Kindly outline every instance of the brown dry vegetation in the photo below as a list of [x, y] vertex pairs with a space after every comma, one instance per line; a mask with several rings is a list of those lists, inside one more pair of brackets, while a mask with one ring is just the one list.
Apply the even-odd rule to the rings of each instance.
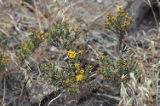
[[[155, 15], [154, 16], [156, 22], [157, 28], [152, 28], [147, 31], [140, 31], [136, 33], [136, 36], [130, 36], [125, 38], [123, 43], [125, 44], [124, 53], [122, 53], [122, 56], [127, 58], [132, 57], [136, 60], [136, 71], [137, 75], [130, 74], [131, 79], [125, 84], [121, 83], [121, 88], [116, 88], [112, 82], [106, 81], [104, 77], [93, 74], [91, 77], [97, 76], [88, 83], [95, 83], [95, 88], [92, 92], [87, 89], [83, 88], [80, 89], [80, 94], [76, 95], [71, 95], [65, 92], [65, 90], [54, 93], [53, 91], [54, 87], [48, 84], [44, 78], [45, 74], [39, 67], [48, 62], [54, 62], [58, 64], [58, 66], [63, 68], [63, 64], [66, 58], [67, 50], [58, 47], [52, 51], [50, 50], [51, 46], [48, 46], [46, 42], [43, 42], [39, 48], [34, 51], [28, 59], [22, 61], [17, 57], [16, 52], [18, 48], [19, 43], [23, 43], [29, 38], [28, 36], [31, 32], [31, 30], [39, 30], [42, 32], [48, 33], [48, 29], [49, 29], [59, 22], [68, 22], [71, 28], [79, 29], [81, 33], [80, 37], [77, 42], [73, 48], [74, 51], [78, 48], [84, 48], [88, 54], [84, 58], [83, 62], [88, 65], [94, 65], [94, 70], [98, 69], [99, 64], [96, 60], [96, 58], [101, 56], [101, 52], [103, 48], [98, 48], [96, 44], [92, 43], [92, 41], [88, 41], [85, 47], [79, 47], [80, 44], [85, 43], [86, 31], [92, 29], [91, 31], [97, 27], [94, 22], [102, 16], [114, 6], [103, 8], [96, 11], [105, 11], [102, 13], [98, 14], [90, 21], [91, 17], [95, 15], [94, 12], [89, 14], [88, 19], [84, 20], [85, 16], [81, 16], [77, 15], [76, 11], [88, 14], [83, 11], [74, 10], [84, 3], [84, 0], [78, 1], [73, 0], [65, 2], [62, 0], [34, 0], [35, 5], [31, 5], [27, 3], [20, 0], [0, 0], [0, 35], [3, 39], [0, 43], [0, 51], [4, 54], [8, 64], [5, 70], [0, 72], [0, 104], [5, 106], [9, 105], [10, 106], [42, 106], [60, 106], [65, 104], [69, 106], [76, 105], [83, 106], [98, 105], [102, 104], [108, 106], [119, 104], [121, 106], [159, 106], [160, 102], [160, 36], [160, 32], [158, 31], [159, 23]], [[113, 49], [116, 44], [111, 44], [110, 49], [111, 47], [111, 51], [106, 51], [107, 55], [116, 60], [117, 56]], [[149, 0], [146, 0], [146, 3], [152, 8]], [[86, 10], [90, 9], [87, 5], [83, 5]], [[97, 36], [95, 32], [92, 37]], [[103, 104], [104, 101], [107, 104]], [[155, 14], [153, 10], [152, 13]]]

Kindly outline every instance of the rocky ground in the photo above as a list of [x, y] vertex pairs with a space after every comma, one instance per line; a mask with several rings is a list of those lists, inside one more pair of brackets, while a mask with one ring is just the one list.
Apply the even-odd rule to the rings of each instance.
[[[55, 22], [60, 20], [59, 16], [60, 17], [64, 17], [59, 15], [59, 8], [56, 3], [52, 0], [48, 0], [44, 1], [37, 0], [36, 5], [37, 6], [33, 6], [23, 3], [19, 0], [0, 0], [0, 31], [0, 35], [3, 39], [3, 48], [5, 48], [5, 52], [11, 56], [13, 60], [9, 64], [8, 71], [1, 73], [0, 80], [1, 84], [0, 85], [0, 103], [5, 103], [10, 106], [38, 106], [38, 103], [41, 103], [41, 106], [46, 106], [53, 98], [57, 97], [60, 93], [59, 91], [56, 95], [53, 91], [54, 87], [47, 84], [44, 78], [43, 79], [44, 74], [39, 67], [46, 61], [56, 61], [61, 67], [62, 59], [57, 59], [58, 55], [63, 55], [67, 52], [56, 47], [47, 47], [45, 43], [41, 46], [41, 49], [36, 51], [30, 58], [23, 63], [19, 63], [16, 61], [15, 52], [17, 46], [20, 42], [24, 42], [24, 39], [28, 39], [27, 35], [29, 34], [29, 29], [38, 29], [47, 32], [47, 29], [51, 27]], [[77, 0], [71, 0], [65, 3], [63, 0], [59, 0], [59, 2], [66, 13], [66, 16], [70, 16], [69, 21], [77, 22], [77, 24], [72, 26], [79, 26], [83, 32], [88, 31], [88, 42], [87, 47], [93, 51], [93, 56], [88, 58], [88, 60], [94, 63], [98, 55], [96, 49], [97, 49], [101, 52], [114, 58], [116, 57], [114, 49], [117, 41], [116, 36], [112, 33], [104, 30], [103, 26], [105, 18], [106, 13], [110, 11], [114, 13], [115, 9], [118, 5], [123, 5], [125, 10], [132, 16], [133, 16], [136, 22], [126, 35], [127, 39], [130, 40], [133, 36], [138, 41], [144, 40], [140, 34], [146, 32], [152, 33], [151, 29], [156, 27], [155, 21], [152, 15], [152, 13], [148, 5], [142, 0]], [[88, 91], [88, 89], [82, 89], [80, 95], [72, 95], [65, 93], [62, 94], [60, 98], [56, 99], [50, 106], [114, 106], [119, 103], [121, 99], [119, 89], [109, 82], [96, 82], [101, 84], [92, 91]], [[158, 8], [153, 0], [153, 4], [155, 11], [156, 16], [159, 17]], [[23, 64], [23, 68], [18, 66], [19, 64]], [[93, 48], [93, 44], [96, 48]]]

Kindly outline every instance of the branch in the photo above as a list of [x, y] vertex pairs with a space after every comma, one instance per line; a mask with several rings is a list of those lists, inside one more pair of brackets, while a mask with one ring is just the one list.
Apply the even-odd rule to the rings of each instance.
[[47, 106], [50, 106], [51, 103], [57, 99], [61, 97], [61, 95], [66, 91], [64, 90], [63, 89], [62, 93], [61, 93], [56, 97], [51, 100], [48, 104]]

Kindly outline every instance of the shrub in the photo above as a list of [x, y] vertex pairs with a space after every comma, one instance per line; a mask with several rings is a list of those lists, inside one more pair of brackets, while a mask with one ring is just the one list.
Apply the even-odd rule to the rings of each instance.
[[117, 9], [117, 13], [115, 17], [110, 11], [106, 16], [105, 28], [110, 30], [116, 33], [120, 34], [120, 33], [125, 31], [130, 27], [133, 22], [135, 22], [135, 21], [131, 16], [130, 18], [127, 12], [126, 14], [124, 10], [122, 10], [122, 6], [118, 6]]
[[135, 20], [131, 17], [129, 17], [128, 13], [125, 12], [122, 8], [122, 6], [118, 6], [117, 9], [117, 13], [115, 17], [110, 11], [106, 16], [106, 21], [104, 25], [106, 29], [107, 29], [117, 34], [118, 38], [117, 51], [118, 53], [121, 49], [122, 43], [122, 41], [124, 38], [125, 31], [127, 31], [130, 26], [131, 26], [134, 21], [135, 23]]
[[63, 69], [61, 68], [57, 68], [55, 63], [51, 63], [42, 67], [40, 67], [44, 70], [48, 71], [47, 76], [49, 76], [48, 79], [49, 83], [52, 84], [57, 87], [62, 87], [64, 90], [65, 88], [71, 93], [79, 93], [79, 88], [83, 86], [83, 84], [89, 80], [89, 76], [91, 75], [92, 66], [85, 66], [82, 62], [81, 64], [81, 59], [83, 55], [84, 50], [81, 50], [77, 53], [73, 51], [69, 50], [68, 53], [68, 57], [67, 64]]
[[32, 31], [32, 34], [30, 35], [29, 36], [31, 40], [29, 42], [28, 40], [24, 43], [26, 44], [20, 44], [20, 48], [17, 52], [18, 56], [22, 59], [25, 59], [32, 54], [32, 52], [36, 51], [34, 50], [38, 48], [45, 38], [46, 37], [45, 33], [41, 33], [38, 31]]
[[32, 33], [33, 34], [29, 35], [32, 43], [33, 43], [34, 47], [34, 50], [40, 46], [40, 45], [46, 37], [45, 33], [43, 31], [42, 33], [39, 31], [32, 31]]
[[76, 29], [71, 29], [70, 31], [69, 26], [67, 23], [60, 23], [58, 24], [57, 24], [52, 28], [49, 30], [49, 33], [47, 37], [47, 42], [51, 45], [52, 45], [64, 48], [65, 49], [69, 49], [69, 48], [74, 42], [74, 40], [75, 42], [77, 38], [78, 40], [80, 32]]
[[[100, 59], [100, 66], [98, 70], [98, 73], [101, 74], [108, 79], [109, 79], [114, 82], [119, 86], [121, 82], [126, 82], [129, 78], [129, 73], [131, 72], [135, 72], [133, 73], [137, 72], [135, 70], [135, 66], [134, 59], [130, 58], [128, 58], [120, 57], [115, 60], [108, 59], [110, 58], [107, 56], [101, 56]], [[121, 77], [122, 75], [122, 79]]]

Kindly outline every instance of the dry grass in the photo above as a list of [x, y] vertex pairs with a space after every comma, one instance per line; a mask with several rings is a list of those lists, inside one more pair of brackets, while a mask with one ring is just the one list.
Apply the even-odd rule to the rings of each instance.
[[[135, 77], [134, 73], [130, 74], [131, 79], [130, 82], [127, 83], [127, 87], [124, 87], [123, 82], [121, 85], [121, 95], [123, 99], [120, 101], [119, 105], [132, 106], [132, 105], [139, 106], [159, 106], [160, 102], [160, 59], [159, 61], [160, 57], [159, 55], [160, 51], [159, 45], [160, 47], [160, 41], [159, 43], [160, 38], [159, 27], [159, 23], [157, 19], [156, 14], [153, 9], [153, 7], [150, 0], [145, 0], [145, 1], [149, 6], [151, 9], [156, 25], [156, 29], [151, 29], [147, 32], [143, 31], [140, 33], [138, 33], [136, 34], [140, 36], [141, 41], [137, 40], [140, 38], [135, 39], [133, 38], [134, 43], [132, 42], [130, 42], [134, 45], [127, 46], [129, 53], [130, 54], [135, 57], [137, 58], [137, 65], [138, 63], [137, 71], [138, 75], [139, 76]], [[138, 46], [140, 44], [143, 46]]]
[[[9, 49], [7, 50], [0, 49], [0, 51], [6, 52], [4, 53], [9, 59], [9, 65], [5, 71], [0, 75], [0, 79], [2, 83], [3, 95], [2, 102], [0, 102], [3, 105], [7, 104], [7, 101], [5, 99], [9, 93], [13, 91], [18, 93], [16, 98], [11, 98], [10, 102], [14, 102], [17, 100], [19, 101], [17, 103], [21, 103], [32, 100], [37, 102], [40, 106], [40, 103], [43, 98], [39, 97], [40, 92], [44, 91], [37, 91], [36, 87], [41, 88], [37, 85], [43, 85], [52, 88], [52, 86], [48, 86], [41, 77], [44, 75], [39, 69], [39, 64], [43, 59], [46, 61], [50, 61], [48, 54], [46, 50], [47, 46], [45, 42], [43, 43], [44, 47], [37, 51], [27, 60], [25, 60], [23, 64], [16, 56], [16, 47], [20, 42], [24, 42], [24, 39], [28, 39], [28, 35], [31, 29], [34, 29], [42, 31], [47, 32], [49, 28], [50, 28], [59, 21], [64, 22], [62, 21], [67, 21], [71, 26], [70, 28], [74, 27], [80, 29], [83, 35], [84, 33], [80, 26], [83, 23], [76, 20], [79, 18], [74, 11], [73, 6], [83, 1], [78, 1], [73, 4], [70, 2], [63, 2], [59, 0], [43, 0], [41, 3], [40, 0], [36, 1], [34, 6], [20, 0], [0, 0], [0, 29], [1, 35], [4, 35], [5, 40], [9, 38], [8, 46], [9, 44]], [[157, 84], [160, 82], [160, 55], [159, 57], [160, 49], [160, 39], [159, 32], [151, 29], [147, 32], [142, 31], [141, 33], [138, 33], [141, 38], [137, 37], [132, 39], [128, 39], [131, 43], [126, 43], [126, 50], [128, 51], [127, 56], [131, 56], [137, 59], [137, 77], [131, 73], [131, 80], [127, 83], [127, 87], [121, 84], [121, 95], [122, 99], [119, 104], [121, 106], [158, 106], [160, 103], [160, 85]], [[33, 87], [33, 95], [26, 96], [27, 94], [25, 91], [32, 87]], [[103, 12], [100, 16], [98, 16], [90, 22], [87, 23], [89, 27], [93, 24], [91, 23], [96, 20], [104, 14]], [[31, 64], [36, 62], [35, 66], [37, 70], [33, 71]], [[152, 10], [156, 23], [158, 30], [159, 25], [157, 20], [154, 14], [153, 10]], [[61, 96], [61, 94], [51, 100], [48, 105], [55, 100]], [[63, 57], [66, 51], [60, 50], [61, 57]], [[97, 48], [93, 45], [94, 50], [100, 54]], [[83, 40], [84, 36], [81, 36], [80, 42], [84, 42]], [[145, 1], [152, 7], [149, 1]], [[11, 91], [8, 91], [9, 88], [12, 88]], [[73, 14], [67, 14], [71, 12]], [[143, 46], [137, 46], [141, 44]], [[40, 58], [44, 56], [46, 58]], [[8, 86], [7, 83], [11, 83]], [[142, 38], [142, 40], [137, 40]], [[60, 57], [56, 60], [58, 61]], [[39, 81], [39, 83], [36, 82]], [[14, 105], [20, 105], [16, 104]]]
[[[148, 33], [144, 32], [143, 33], [139, 33], [141, 38], [144, 38], [140, 40], [142, 41], [138, 41], [138, 37], [136, 41], [136, 39], [132, 39], [132, 46], [127, 46], [128, 52], [129, 53], [128, 55], [135, 57], [137, 61], [137, 77], [132, 73], [130, 74], [131, 80], [127, 83], [127, 87], [123, 87], [125, 86], [122, 84], [121, 85], [121, 95], [123, 98], [119, 105], [132, 106], [132, 105], [139, 106], [158, 106], [160, 101], [159, 100], [160, 88], [158, 84], [160, 80], [159, 75], [160, 77], [160, 62], [159, 58], [160, 48], [159, 49], [160, 44], [159, 40], [160, 40], [158, 32], [155, 29], [153, 30], [148, 31]], [[140, 44], [143, 46], [138, 46]]]

